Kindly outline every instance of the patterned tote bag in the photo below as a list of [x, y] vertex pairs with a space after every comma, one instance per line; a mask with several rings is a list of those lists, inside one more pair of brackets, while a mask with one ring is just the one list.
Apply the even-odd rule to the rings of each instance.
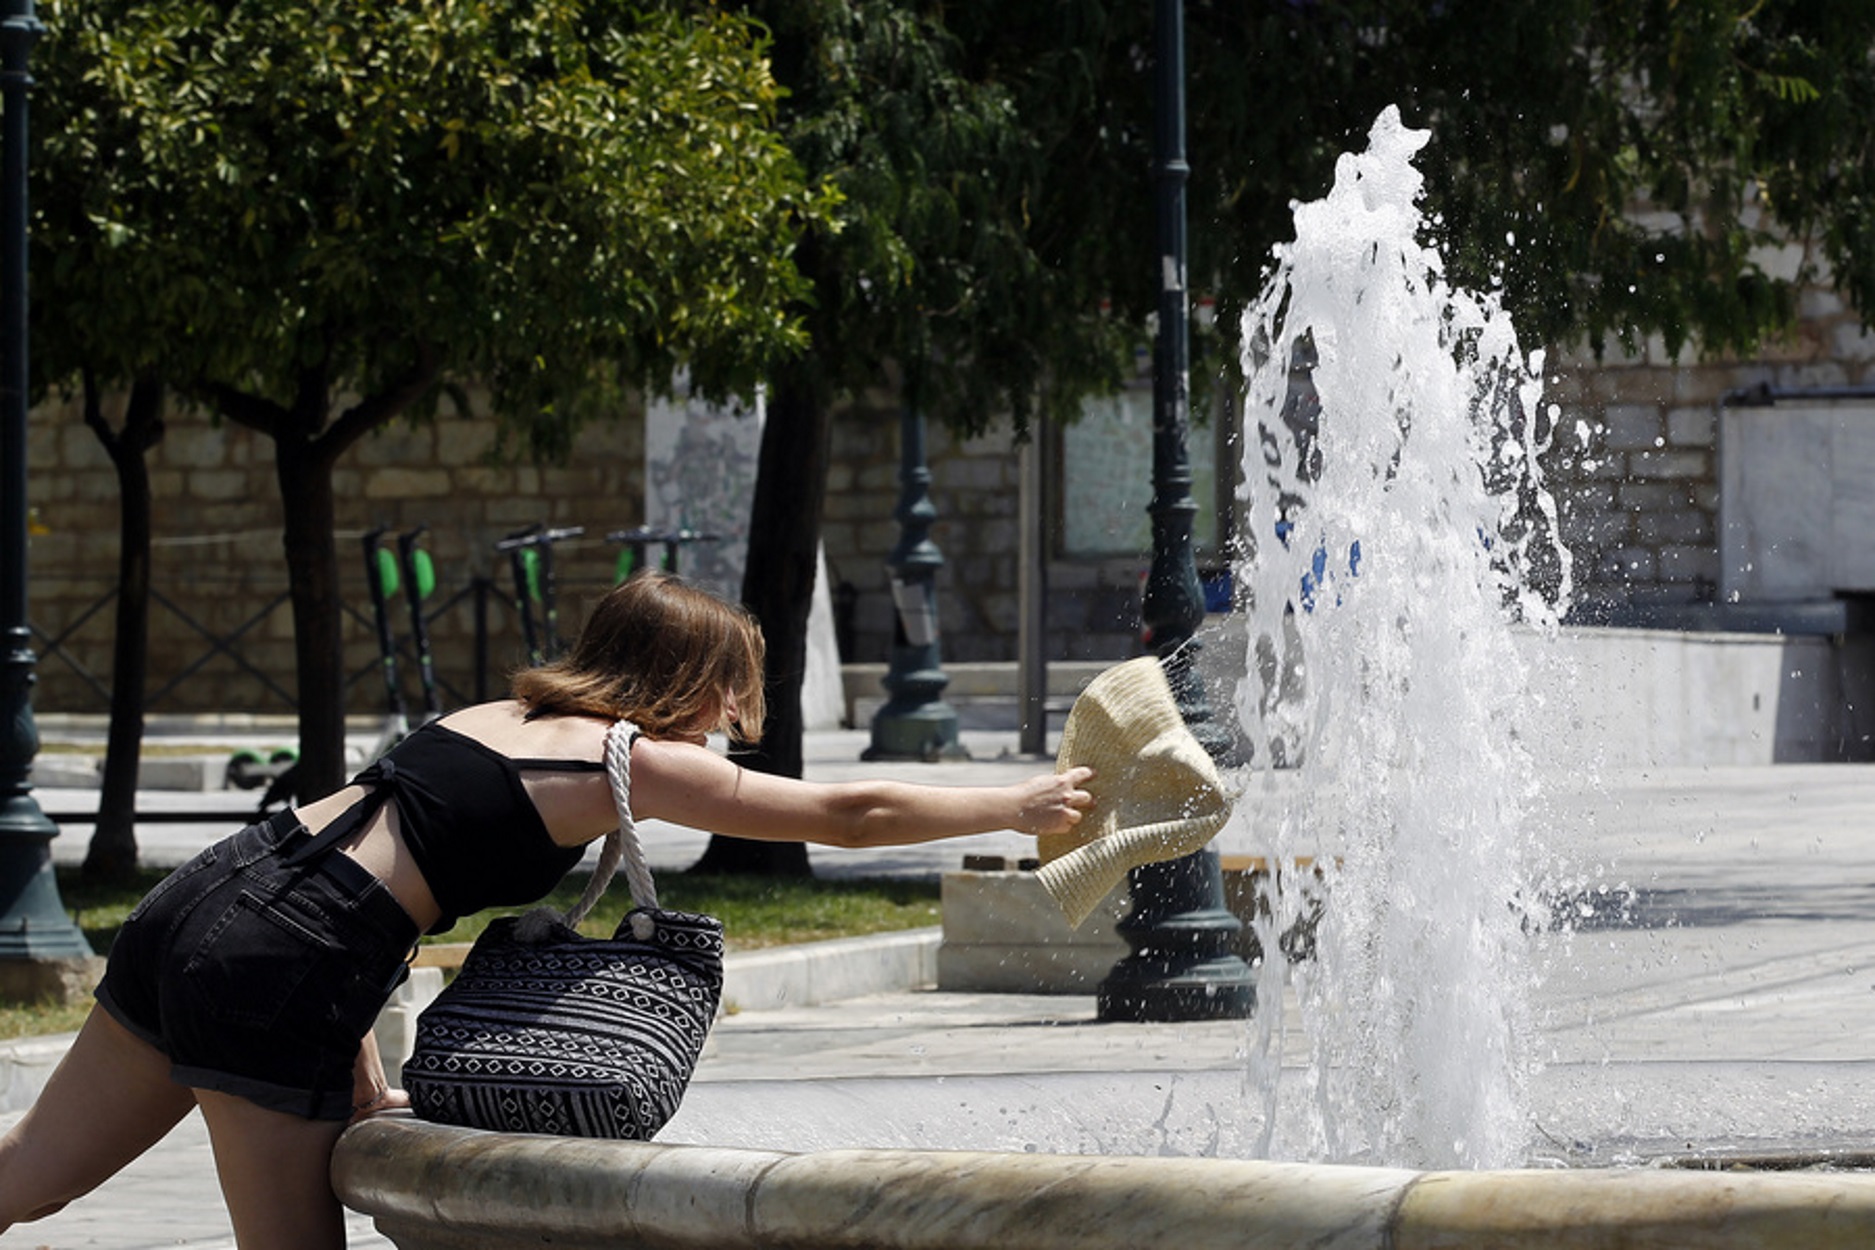
[[[713, 917], [660, 909], [629, 808], [629, 748], [636, 729], [622, 722], [608, 732], [606, 760], [621, 825], [607, 837], [589, 887], [565, 916], [547, 908], [493, 922], [474, 944], [456, 978], [419, 1017], [413, 1054], [403, 1066], [403, 1081], [417, 1115], [432, 1121], [491, 1130], [647, 1140], [674, 1114], [691, 1077], [720, 1003], [724, 933]], [[584, 938], [574, 929], [599, 898], [622, 862], [634, 905], [611, 939]]]

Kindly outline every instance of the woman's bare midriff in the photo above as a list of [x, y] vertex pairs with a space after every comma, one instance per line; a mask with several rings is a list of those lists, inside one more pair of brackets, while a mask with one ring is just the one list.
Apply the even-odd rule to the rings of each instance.
[[[397, 815], [395, 804], [386, 804], [351, 839], [337, 848], [380, 879], [422, 932], [426, 932], [441, 918], [441, 909], [396, 827]], [[314, 835], [366, 794], [365, 787], [349, 786], [328, 797], [297, 809], [296, 815]]]

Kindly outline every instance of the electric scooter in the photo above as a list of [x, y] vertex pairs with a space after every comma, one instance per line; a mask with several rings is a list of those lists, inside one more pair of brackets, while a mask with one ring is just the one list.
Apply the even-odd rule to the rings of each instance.
[[[496, 551], [508, 553], [515, 587], [516, 603], [529, 665], [538, 666], [557, 655], [560, 647], [557, 625], [557, 611], [553, 567], [553, 546], [556, 542], [584, 535], [584, 527], [547, 528], [537, 525], [496, 542]], [[534, 604], [540, 605], [541, 619], [537, 624], [534, 613]]]
[[419, 678], [424, 700], [423, 724], [435, 719], [442, 713], [427, 621], [423, 609], [423, 603], [435, 590], [434, 564], [429, 553], [418, 545], [418, 540], [427, 530], [427, 524], [421, 524], [414, 529], [399, 536], [398, 547], [413, 642], [416, 648]]
[[379, 526], [363, 535], [363, 552], [367, 585], [371, 599], [387, 705], [386, 717], [381, 731], [368, 756], [368, 761], [375, 761], [408, 735], [411, 729], [399, 681], [395, 638], [391, 630], [389, 602], [399, 586], [398, 562], [393, 553], [380, 544], [389, 527]]

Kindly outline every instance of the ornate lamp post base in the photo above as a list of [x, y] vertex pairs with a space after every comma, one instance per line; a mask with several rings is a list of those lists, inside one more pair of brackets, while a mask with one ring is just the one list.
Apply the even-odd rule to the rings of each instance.
[[[0, 668], [0, 707], [6, 710], [8, 732], [0, 736], [0, 794], [0, 961], [89, 959], [94, 953], [68, 915], [59, 896], [49, 846], [59, 830], [33, 800], [27, 778], [39, 744], [29, 705], [33, 660], [24, 629], [13, 629], [8, 657]], [[0, 974], [0, 993], [7, 989], [7, 977]]]
[[[935, 628], [934, 589], [928, 581], [901, 584], [896, 588], [901, 598], [926, 606], [924, 614], [933, 623], [926, 641], [918, 645], [901, 639], [895, 647], [889, 671], [882, 683], [891, 694], [872, 719], [870, 744], [860, 755], [864, 761], [890, 760], [932, 762], [971, 758], [960, 741], [958, 713], [941, 696], [950, 679], [942, 670]], [[901, 608], [901, 626], [906, 612]]]
[[1247, 1018], [1256, 1009], [1255, 983], [1246, 965], [1230, 949], [1242, 923], [1221, 904], [1223, 893], [1218, 853], [1207, 849], [1168, 863], [1133, 870], [1129, 878], [1136, 910], [1117, 925], [1117, 931], [1133, 951], [1114, 966], [1097, 989], [1097, 1016], [1105, 1021], [1168, 1022]]
[[[1102, 1020], [1167, 1022], [1212, 1019], [1242, 1019], [1253, 1014], [1257, 1001], [1254, 972], [1234, 951], [1243, 923], [1226, 905], [1219, 854], [1207, 848], [1172, 861], [1146, 864], [1128, 874], [1133, 910], [1115, 928], [1133, 952], [1116, 963], [1098, 989], [1097, 1016]], [[1214, 758], [1228, 758], [1229, 736], [1212, 718], [1199, 675], [1190, 667], [1190, 646], [1161, 661], [1188, 726]]]
[[969, 752], [960, 742], [958, 719], [954, 710], [942, 700], [900, 707], [895, 697], [882, 707], [871, 724], [871, 743], [862, 753], [862, 761], [896, 760], [929, 762], [969, 759]]
[[18, 795], [0, 805], [0, 892], [0, 960], [89, 958], [95, 953], [64, 910], [57, 887], [48, 843], [59, 831], [28, 796]]
[[16, 795], [0, 804], [0, 890], [6, 897], [0, 897], [0, 960], [89, 958], [95, 953], [65, 911], [58, 893], [48, 844], [59, 831], [28, 795]]

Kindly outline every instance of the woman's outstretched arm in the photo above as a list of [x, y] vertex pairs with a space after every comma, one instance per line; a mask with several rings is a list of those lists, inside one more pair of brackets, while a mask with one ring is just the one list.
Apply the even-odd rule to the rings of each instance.
[[872, 847], [909, 844], [1008, 829], [1035, 835], [1062, 833], [1076, 825], [1092, 800], [1084, 786], [1092, 771], [1083, 767], [1041, 775], [1003, 786], [940, 786], [883, 780], [819, 783], [774, 776], [744, 769], [704, 747], [682, 742], [640, 739], [632, 751], [632, 805], [635, 816], [665, 820], [705, 831], [747, 839], [808, 842], [841, 847]]

